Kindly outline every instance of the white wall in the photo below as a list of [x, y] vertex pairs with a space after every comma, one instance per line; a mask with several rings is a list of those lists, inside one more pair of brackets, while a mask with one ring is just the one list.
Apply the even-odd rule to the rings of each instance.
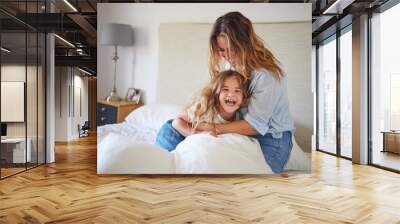
[[[28, 78], [28, 83], [31, 88], [27, 88], [27, 107], [28, 137], [32, 133], [36, 133], [36, 124], [37, 118], [36, 109], [37, 105], [36, 86], [36, 66], [29, 66], [14, 64], [14, 65], [11, 64], [7, 65], [2, 65], [1, 70], [1, 81], [14, 81], [23, 82], [27, 83], [25, 79], [27, 74]], [[8, 137], [25, 137], [25, 130], [26, 122], [9, 122], [7, 128], [7, 133]], [[10, 108], [1, 108], [1, 110], [7, 110]]]
[[[286, 4], [242, 3], [225, 3], [203, 4], [199, 3], [187, 4], [172, 3], [152, 4], [145, 3], [126, 4], [98, 3], [98, 37], [103, 24], [111, 22], [129, 24], [134, 28], [135, 47], [120, 47], [119, 52], [120, 58], [118, 62], [117, 90], [120, 96], [125, 96], [128, 87], [135, 87], [144, 90], [143, 100], [147, 103], [154, 103], [156, 100], [157, 79], [159, 59], [158, 51], [159, 45], [158, 35], [160, 23], [178, 23], [182, 22], [187, 23], [212, 23], [220, 16], [229, 11], [239, 11], [248, 17], [253, 23], [284, 22], [302, 22], [311, 20], [311, 15], [309, 11], [311, 4]], [[113, 73], [112, 55], [114, 49], [110, 47], [98, 46], [97, 66], [98, 68], [98, 99], [106, 98], [112, 87]], [[175, 38], [179, 41], [179, 37]]]
[[[16, 64], [12, 65], [11, 64], [9, 65], [2, 65], [1, 68], [1, 81], [13, 81], [26, 82], [25, 75], [26, 77], [26, 70], [28, 71], [28, 75], [32, 73], [30, 71], [34, 68], [31, 66], [20, 65]], [[25, 137], [25, 126], [26, 126], [25, 122], [12, 122], [7, 124], [7, 136], [10, 137]], [[7, 110], [7, 108], [1, 108], [1, 110]]]
[[[78, 130], [77, 128], [78, 124], [83, 125], [84, 121], [88, 120], [88, 77], [83, 77], [81, 72], [70, 67], [56, 67], [55, 90], [55, 141], [69, 141], [78, 138]], [[77, 94], [77, 89], [81, 90], [81, 103], [82, 114], [79, 113], [79, 108], [75, 105], [79, 105]]]
[[[191, 96], [205, 84], [210, 78], [207, 67], [208, 42], [209, 34], [212, 29], [212, 24], [208, 23], [197, 24], [189, 23], [161, 23], [159, 30], [159, 60], [157, 82], [157, 92], [156, 103], [171, 103], [181, 105], [185, 104], [189, 101]], [[295, 134], [296, 141], [300, 147], [307, 151], [311, 151], [311, 139], [313, 127], [313, 103], [311, 71], [311, 22], [292, 22], [290, 23], [258, 23], [254, 24], [255, 32], [263, 39], [270, 49], [282, 64], [287, 77], [288, 95], [291, 114], [295, 122], [296, 131]], [[176, 41], [176, 36], [183, 36], [179, 42]]]
[[55, 141], [67, 141], [68, 137], [67, 131], [68, 109], [68, 88], [69, 82], [68, 75], [63, 75], [68, 73], [67, 67], [56, 67], [55, 70], [55, 127]]
[[[32, 70], [32, 66], [25, 67], [25, 65], [20, 65], [14, 64], [16, 65], [2, 65], [1, 68], [1, 80], [4, 81], [19, 81], [27, 83], [26, 82], [25, 78], [26, 72], [26, 68], [28, 71]], [[7, 124], [7, 136], [10, 137], [25, 137], [25, 131], [26, 123], [24, 122], [12, 122]], [[1, 110], [7, 110], [7, 108], [1, 108]], [[27, 73], [30, 74], [30, 72]]]

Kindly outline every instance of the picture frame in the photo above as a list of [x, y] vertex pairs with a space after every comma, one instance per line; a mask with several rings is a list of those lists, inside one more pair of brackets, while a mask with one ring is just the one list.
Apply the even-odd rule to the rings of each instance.
[[140, 101], [141, 95], [141, 91], [138, 89], [134, 88], [130, 87], [132, 88], [128, 88], [126, 96], [126, 100], [132, 102], [136, 103], [137, 105]]

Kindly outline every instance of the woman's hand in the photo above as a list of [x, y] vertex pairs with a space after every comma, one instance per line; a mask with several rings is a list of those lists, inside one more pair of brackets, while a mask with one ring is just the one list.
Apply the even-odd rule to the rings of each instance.
[[213, 136], [214, 137], [218, 137], [217, 133], [216, 133], [212, 131], [197, 131], [194, 133], [192, 134], [209, 134]]
[[214, 130], [213, 132], [209, 132], [210, 136], [211, 134], [212, 136], [217, 138], [218, 136], [218, 135]]
[[196, 129], [199, 131], [204, 132], [213, 132], [214, 130], [214, 125], [207, 123], [202, 123], [198, 124], [198, 125]]
[[213, 132], [217, 134], [217, 135], [225, 133], [235, 133], [249, 136], [253, 136], [258, 134], [258, 133], [247, 121], [243, 120], [238, 120], [240, 121], [235, 121], [224, 124], [216, 124], [216, 125], [204, 123], [198, 125], [198, 130], [203, 131]]
[[204, 123], [202, 123], [198, 125], [196, 129], [196, 134], [199, 133], [207, 133], [215, 137], [218, 137], [219, 132], [218, 134], [216, 126], [215, 124]]

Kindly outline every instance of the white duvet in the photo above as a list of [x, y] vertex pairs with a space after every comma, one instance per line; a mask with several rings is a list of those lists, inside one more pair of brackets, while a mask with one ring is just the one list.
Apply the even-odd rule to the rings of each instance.
[[175, 151], [173, 151], [175, 163], [175, 169], [176, 173], [187, 174], [269, 174], [273, 173], [265, 161], [259, 145], [255, 139], [245, 136], [237, 134], [225, 134], [215, 137], [209, 134], [196, 134], [188, 137], [178, 145]]
[[245, 136], [234, 134], [225, 134], [218, 137], [217, 138], [208, 134], [199, 134], [190, 136], [180, 143], [174, 151], [170, 152], [160, 147], [155, 145], [137, 142], [134, 138], [114, 133], [110, 133], [98, 144], [98, 173], [103, 174], [172, 174], [176, 173], [181, 174], [268, 174], [273, 173], [266, 163], [263, 157], [258, 143], [254, 140]]
[[132, 124], [128, 122], [124, 122], [122, 123], [114, 124], [110, 124], [98, 127], [97, 130], [97, 142], [100, 143], [107, 136], [111, 133], [113, 133], [118, 135], [130, 137], [132, 139], [134, 139], [136, 143], [147, 143], [151, 144], [151, 143], [155, 142], [156, 134], [157, 134], [157, 130], [149, 128], [141, 127], [136, 125], [132, 125]]
[[[155, 139], [156, 131], [152, 130], [144, 131], [141, 127], [140, 129], [132, 127], [129, 123], [125, 122], [121, 124], [109, 125], [98, 128], [98, 136], [97, 173], [102, 174], [213, 174], [268, 174], [273, 173], [265, 161], [258, 143], [255, 139], [249, 137], [236, 134], [225, 134], [215, 137], [208, 134], [199, 134], [190, 136], [178, 145], [175, 151], [171, 152], [153, 144]], [[285, 166], [285, 170], [291, 170], [310, 171], [311, 156], [310, 153], [306, 153], [301, 150], [293, 138], [293, 147], [289, 163]]]

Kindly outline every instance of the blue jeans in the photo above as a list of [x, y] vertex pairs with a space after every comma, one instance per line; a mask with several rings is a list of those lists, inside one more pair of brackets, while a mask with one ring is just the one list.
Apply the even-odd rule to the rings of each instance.
[[270, 133], [265, 134], [264, 136], [260, 135], [254, 136], [259, 142], [265, 159], [268, 164], [271, 168], [274, 173], [279, 173], [283, 171], [283, 169], [290, 157], [291, 151], [293, 146], [292, 141], [292, 134], [289, 130], [282, 133], [284, 135], [280, 138], [273, 138]]
[[171, 119], [166, 122], [160, 129], [157, 134], [156, 140], [155, 144], [160, 146], [165, 149], [169, 151], [173, 151], [179, 143], [185, 139], [185, 136], [182, 135], [175, 129], [172, 126], [173, 119]]

